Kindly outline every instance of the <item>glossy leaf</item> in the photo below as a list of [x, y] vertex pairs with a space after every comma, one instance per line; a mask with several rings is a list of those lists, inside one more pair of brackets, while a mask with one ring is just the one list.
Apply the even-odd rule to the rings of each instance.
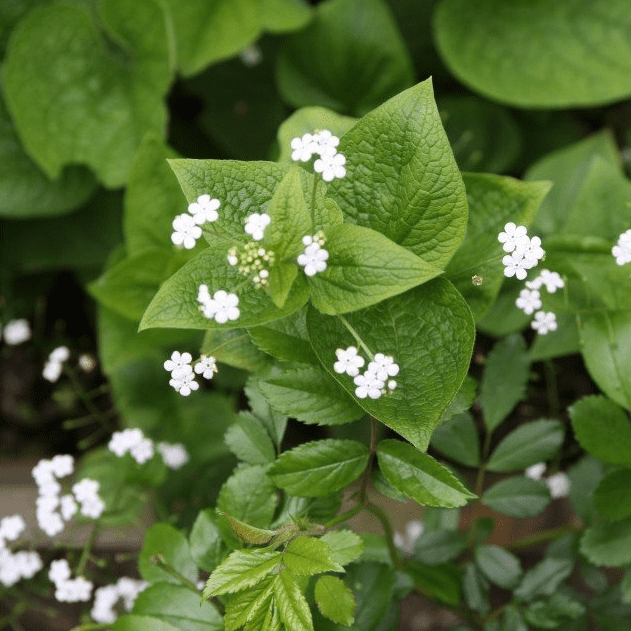
[[609, 473], [600, 483], [594, 492], [593, 498], [598, 511], [604, 516], [613, 522], [631, 516], [631, 469], [620, 469]]
[[280, 614], [280, 618], [287, 628], [297, 631], [313, 631], [313, 623], [309, 606], [296, 581], [292, 574], [284, 567], [275, 578], [273, 585], [275, 601]]
[[333, 560], [331, 549], [326, 542], [316, 538], [303, 536], [293, 539], [287, 546], [283, 555], [283, 563], [292, 573], [298, 576], [310, 576], [330, 571], [340, 572], [344, 571], [342, 566]]
[[326, 542], [331, 550], [333, 561], [342, 565], [346, 565], [357, 559], [362, 553], [364, 545], [359, 535], [349, 530], [338, 530], [336, 531], [330, 531], [324, 534], [321, 538], [322, 541]]
[[482, 502], [487, 506], [500, 513], [515, 517], [529, 517], [537, 515], [550, 503], [550, 495], [547, 487], [544, 482], [524, 477], [512, 477], [497, 483], [487, 490], [482, 497]]

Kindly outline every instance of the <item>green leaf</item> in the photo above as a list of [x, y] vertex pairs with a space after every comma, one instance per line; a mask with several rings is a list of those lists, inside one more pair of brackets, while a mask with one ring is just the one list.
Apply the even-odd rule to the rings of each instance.
[[470, 311], [459, 294], [448, 281], [438, 278], [424, 285], [364, 310], [347, 314], [345, 319], [371, 351], [392, 355], [401, 369], [397, 377], [397, 388], [388, 396], [382, 396], [378, 400], [355, 398], [355, 385], [349, 376], [335, 373], [332, 368], [336, 360], [335, 349], [359, 344], [339, 318], [326, 317], [313, 309], [309, 310], [307, 320], [311, 344], [323, 365], [362, 408], [422, 450], [427, 448], [432, 431], [456, 394], [467, 372], [473, 341], [473, 324]]
[[462, 571], [456, 564], [448, 563], [437, 566], [427, 566], [412, 560], [406, 560], [405, 571], [411, 576], [415, 583], [422, 593], [426, 593], [442, 602], [452, 605], [456, 605], [460, 602], [461, 596], [461, 587]]
[[502, 617], [500, 631], [529, 631], [523, 619], [518, 608], [512, 605], [508, 605], [504, 610]]
[[431, 80], [427, 80], [397, 95], [363, 118], [341, 138], [339, 149], [346, 157], [346, 177], [332, 181], [328, 187], [329, 193], [340, 206], [347, 220], [381, 233], [396, 243], [410, 250], [429, 264], [439, 269], [445, 266], [458, 248], [465, 234], [467, 221], [467, 205], [465, 188], [434, 102]]
[[178, 572], [187, 579], [195, 583], [198, 577], [197, 566], [191, 555], [191, 551], [185, 537], [180, 531], [165, 523], [157, 523], [150, 527], [146, 532], [138, 564], [140, 574], [145, 581], [152, 583], [163, 581], [180, 584], [179, 580], [149, 560], [156, 555], [163, 555], [168, 563]]
[[[631, 310], [585, 314], [581, 319], [582, 327], [578, 329], [582, 347], [582, 351], [586, 366], [590, 374], [605, 394], [621, 406], [631, 410], [631, 380], [629, 376], [631, 372]], [[628, 285], [620, 287], [624, 291], [628, 289]]]
[[413, 84], [413, 70], [407, 51], [387, 6], [380, 0], [329, 0], [316, 8], [314, 18], [305, 29], [286, 38], [278, 63], [278, 83], [281, 94], [292, 106], [320, 105], [343, 113], [364, 114], [391, 96]]
[[279, 611], [281, 620], [286, 626], [293, 631], [314, 631], [313, 623], [309, 606], [298, 585], [294, 577], [287, 569], [283, 568], [275, 578], [273, 585], [276, 605]]
[[265, 466], [245, 466], [238, 469], [225, 483], [220, 490], [217, 502], [218, 509], [232, 516], [256, 527], [267, 528], [273, 517], [277, 502], [275, 488], [267, 476]]
[[357, 122], [356, 118], [341, 115], [332, 110], [317, 106], [300, 108], [294, 112], [282, 123], [278, 129], [277, 139], [280, 151], [278, 162], [290, 162], [292, 150], [290, 145], [293, 138], [302, 136], [306, 133], [312, 133], [317, 130], [326, 129], [339, 138], [345, 133]]
[[631, 563], [631, 519], [612, 523], [596, 523], [585, 530], [580, 542], [580, 551], [587, 559], [596, 565], [614, 566], [618, 567]]
[[530, 601], [540, 596], [549, 596], [555, 593], [566, 578], [571, 574], [574, 564], [573, 560], [562, 558], [556, 558], [550, 557], [541, 561], [525, 573], [519, 585], [514, 591], [514, 595], [518, 598], [526, 601]]
[[525, 340], [519, 335], [513, 335], [497, 343], [493, 348], [487, 359], [481, 384], [479, 400], [484, 412], [484, 421], [487, 429], [491, 432], [507, 417], [518, 402], [523, 398], [530, 371], [530, 362], [527, 354]]
[[370, 229], [350, 224], [343, 224], [327, 232], [325, 248], [329, 253], [326, 270], [307, 279], [311, 292], [311, 299], [314, 306], [323, 313], [332, 314], [344, 313], [364, 308], [419, 285], [437, 276], [441, 271], [405, 249], [397, 245], [380, 233]]
[[430, 456], [417, 450], [411, 445], [395, 440], [384, 440], [379, 443], [377, 453], [380, 468], [388, 481], [400, 491], [422, 505], [449, 507], [463, 506], [470, 498], [477, 497], [465, 488], [450, 471]]
[[464, 599], [469, 607], [484, 616], [490, 611], [489, 593], [489, 584], [485, 577], [480, 572], [474, 563], [469, 563], [465, 566], [462, 583]]
[[[33, 9], [14, 29], [3, 68], [3, 76], [8, 106], [26, 150], [50, 178], [58, 178], [65, 164], [76, 163], [89, 165], [107, 187], [117, 187], [125, 182], [134, 154], [146, 132], [165, 133], [166, 109], [162, 100], [168, 89], [172, 75], [166, 20], [160, 3], [154, 0], [141, 0], [131, 3], [120, 0], [101, 0], [98, 22], [87, 7], [74, 3], [56, 2]], [[51, 39], [50, 32], [58, 34]]]
[[270, 376], [260, 382], [260, 390], [275, 410], [309, 424], [336, 425], [350, 422], [361, 418], [365, 413], [322, 368], [314, 366], [290, 366], [286, 368], [279, 368], [273, 371]]
[[608, 463], [626, 465], [631, 464], [631, 421], [626, 413], [615, 403], [603, 396], [592, 395], [584, 398], [573, 405], [568, 410], [576, 438], [587, 451]]
[[466, 412], [437, 427], [431, 437], [431, 446], [445, 456], [457, 462], [470, 467], [476, 467], [480, 461], [480, 454], [479, 435], [473, 419], [470, 413]]
[[555, 594], [545, 601], [539, 601], [532, 604], [524, 610], [523, 614], [526, 621], [535, 627], [541, 629], [556, 629], [564, 622], [575, 619], [584, 614], [586, 609], [583, 604], [563, 594]]
[[277, 551], [265, 549], [249, 549], [247, 550], [237, 550], [231, 553], [212, 573], [208, 580], [203, 592], [204, 599], [221, 594], [232, 593], [255, 586], [264, 578], [275, 571], [280, 565], [282, 561], [282, 553]]
[[344, 487], [361, 475], [366, 466], [369, 454], [367, 448], [361, 443], [350, 440], [327, 439], [303, 444], [283, 453], [269, 469], [267, 473], [277, 486], [294, 495], [309, 497], [316, 497], [328, 494]]
[[271, 362], [270, 358], [256, 347], [249, 338], [248, 333], [245, 329], [231, 329], [229, 330], [210, 330], [206, 332], [201, 348], [200, 353], [213, 356], [219, 362], [251, 372], [262, 369]]
[[622, 602], [626, 604], [631, 604], [631, 569], [628, 569], [625, 573], [621, 584], [622, 594]]
[[226, 606], [224, 621], [226, 631], [234, 631], [245, 624], [258, 620], [258, 615], [266, 615], [273, 607], [273, 576], [268, 576], [259, 583], [231, 597]]
[[598, 518], [598, 513], [593, 501], [593, 493], [604, 476], [604, 466], [602, 462], [593, 456], [587, 454], [566, 472], [570, 481], [569, 498], [575, 512], [580, 518], [588, 524]]
[[617, 521], [625, 518], [631, 516], [631, 469], [624, 469], [611, 472], [600, 482], [593, 495], [594, 503], [601, 514], [611, 521]]
[[550, 500], [549, 490], [544, 482], [524, 477], [515, 476], [498, 482], [485, 492], [482, 498], [483, 504], [503, 514], [515, 517], [529, 517], [537, 515], [549, 504]]
[[182, 631], [219, 631], [224, 628], [222, 617], [214, 606], [207, 602], [200, 603], [200, 596], [185, 586], [168, 583], [154, 583], [138, 595], [133, 606], [134, 614], [140, 614], [152, 616]]
[[628, 78], [631, 68], [631, 21], [624, 0], [600, 1], [586, 5], [578, 0], [563, 0], [554, 4], [521, 0], [507, 4], [501, 0], [473, 4], [464, 0], [443, 0], [437, 9], [434, 21], [436, 42], [442, 57], [455, 75], [473, 89], [493, 99], [526, 108], [598, 105], [622, 99], [631, 93]]
[[349, 530], [339, 530], [335, 531], [329, 531], [320, 538], [330, 547], [333, 561], [342, 565], [346, 565], [359, 558], [363, 551], [364, 545], [359, 535]]
[[261, 9], [262, 13], [263, 27], [268, 31], [275, 33], [298, 30], [305, 26], [312, 17], [312, 10], [304, 0], [263, 0]]
[[343, 572], [344, 568], [338, 563], [333, 560], [331, 549], [326, 542], [316, 538], [303, 536], [292, 540], [286, 548], [283, 557], [283, 562], [289, 571], [298, 576], [309, 576], [330, 571]]
[[266, 399], [259, 390], [260, 381], [252, 376], [248, 381], [244, 390], [253, 414], [263, 423], [277, 448], [278, 449], [283, 438], [287, 423], [287, 417], [275, 412], [269, 405]]
[[315, 587], [315, 598], [318, 608], [322, 615], [337, 623], [345, 626], [349, 626], [353, 624], [356, 605], [355, 599], [352, 592], [339, 578], [332, 576], [322, 576], [317, 581]]
[[275, 461], [275, 450], [271, 440], [265, 428], [259, 419], [251, 413], [245, 412], [240, 412], [236, 423], [229, 427], [224, 437], [226, 443], [239, 460], [252, 465], [262, 465]]
[[243, 542], [255, 544], [266, 544], [278, 533], [272, 530], [257, 528], [238, 519], [222, 511], [216, 511], [228, 521], [232, 530], [239, 538]]
[[561, 421], [540, 419], [520, 426], [505, 437], [494, 450], [487, 465], [487, 470], [503, 472], [520, 470], [538, 462], [550, 460], [558, 450], [564, 439], [565, 431]]
[[192, 557], [200, 568], [211, 573], [223, 558], [225, 549], [217, 523], [214, 510], [210, 509], [205, 509], [200, 511], [193, 525], [189, 538], [189, 543]]
[[454, 416], [462, 414], [470, 409], [477, 394], [477, 381], [470, 376], [467, 375], [451, 402], [441, 416], [440, 422], [444, 423], [450, 420]]
[[522, 568], [518, 557], [498, 546], [493, 545], [478, 546], [475, 550], [475, 561], [478, 567], [488, 580], [501, 587], [507, 589], [513, 589], [518, 583], [522, 574]]
[[467, 540], [465, 534], [451, 530], [436, 530], [423, 532], [419, 538], [414, 542], [413, 550], [415, 559], [427, 565], [433, 566], [442, 564], [455, 558], [467, 548]]
[[[481, 318], [495, 299], [504, 280], [504, 267], [501, 262], [503, 252], [501, 244], [497, 240], [497, 236], [509, 220], [528, 227], [550, 187], [548, 182], [524, 182], [510, 178], [495, 175], [464, 173], [463, 178], [467, 193], [469, 208], [467, 231], [465, 239], [447, 266], [446, 271], [447, 277], [464, 296], [477, 319]], [[474, 276], [482, 277], [482, 284], [476, 285], [471, 281]]]
[[157, 618], [150, 616], [127, 615], [123, 615], [116, 620], [112, 625], [112, 631], [178, 631], [178, 629], [170, 624]]

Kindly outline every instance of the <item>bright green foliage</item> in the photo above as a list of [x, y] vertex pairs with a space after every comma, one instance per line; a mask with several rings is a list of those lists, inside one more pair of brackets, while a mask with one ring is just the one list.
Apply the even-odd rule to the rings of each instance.
[[500, 513], [516, 517], [530, 517], [538, 514], [550, 503], [550, 495], [547, 487], [544, 482], [524, 477], [513, 477], [501, 481], [495, 484], [484, 493], [482, 501], [485, 505]]
[[609, 473], [600, 483], [594, 493], [594, 502], [599, 512], [611, 521], [617, 521], [631, 516], [631, 469], [621, 469]]
[[167, 622], [153, 616], [135, 615], [125, 615], [116, 620], [112, 627], [112, 631], [181, 631], [177, 628]]
[[442, 0], [435, 16], [434, 26], [437, 43], [442, 56], [456, 76], [476, 90], [496, 100], [524, 107], [561, 107], [602, 104], [621, 99], [631, 93], [628, 77], [631, 70], [631, 21], [625, 0], [599, 0], [586, 4], [578, 0], [562, 0], [551, 5], [544, 0], [519, 0], [509, 3], [498, 0], [471, 2], [464, 0]]
[[273, 33], [279, 33], [287, 31], [299, 30], [307, 24], [311, 18], [311, 10], [305, 0], [263, 0], [261, 8], [263, 25], [264, 29]]
[[270, 358], [256, 347], [249, 337], [245, 329], [238, 328], [226, 330], [207, 330], [199, 352], [208, 355], [212, 355], [218, 361], [234, 367], [250, 371], [262, 369], [270, 363]]
[[245, 463], [253, 465], [264, 465], [273, 461], [275, 457], [275, 451], [271, 440], [261, 421], [251, 413], [245, 412], [240, 412], [236, 423], [229, 427], [224, 437], [226, 443], [234, 454]]
[[284, 98], [294, 106], [319, 105], [344, 113], [363, 115], [391, 96], [410, 86], [413, 82], [412, 65], [392, 17], [382, 0], [328, 0], [317, 7], [313, 21], [306, 29], [286, 38], [278, 64], [278, 81], [280, 91]]
[[450, 459], [470, 467], [476, 467], [480, 461], [480, 454], [479, 435], [471, 414], [465, 412], [437, 427], [431, 437], [431, 446]]
[[530, 370], [530, 363], [527, 353], [524, 339], [518, 335], [514, 335], [496, 344], [487, 359], [483, 378], [481, 383], [479, 399], [484, 413], [484, 421], [488, 431], [492, 432], [508, 415], [519, 401], [523, 398]]
[[[473, 343], [473, 324], [470, 312], [462, 298], [449, 282], [443, 279], [436, 279], [429, 283], [383, 302], [373, 307], [346, 315], [346, 319], [371, 351], [391, 354], [401, 369], [396, 379], [398, 385], [392, 394], [378, 399], [356, 399], [358, 404], [376, 418], [423, 450], [427, 448], [432, 431], [456, 393], [466, 373]], [[357, 341], [340, 320], [322, 315], [310, 308], [307, 321], [311, 343], [323, 365], [349, 393], [354, 396], [355, 386], [351, 378], [334, 372], [335, 349], [357, 345]]]
[[441, 268], [450, 260], [464, 237], [467, 219], [467, 205], [465, 189], [433, 98], [432, 84], [429, 79], [397, 95], [364, 117], [341, 138], [339, 149], [347, 157], [346, 178], [335, 180], [329, 184], [330, 195], [338, 202], [347, 220], [380, 232], [394, 242], [407, 248], [434, 267]]
[[581, 553], [589, 560], [596, 565], [615, 566], [621, 566], [631, 563], [631, 518], [613, 523], [598, 522], [586, 529], [581, 539], [580, 546]]
[[354, 561], [361, 555], [364, 548], [364, 545], [359, 535], [349, 530], [339, 530], [337, 531], [329, 531], [321, 537], [322, 541], [326, 542], [331, 550], [333, 561], [342, 565], [345, 565]]
[[550, 460], [557, 451], [563, 442], [565, 433], [563, 426], [559, 421], [542, 419], [522, 425], [512, 432], [501, 441], [491, 455], [486, 468], [492, 471], [514, 471], [523, 469], [538, 462]]
[[419, 561], [427, 565], [433, 566], [442, 564], [455, 558], [465, 550], [467, 546], [466, 536], [462, 533], [452, 530], [436, 530], [424, 532], [414, 543], [414, 558]]
[[224, 622], [226, 631], [234, 631], [245, 624], [251, 622], [260, 622], [260, 617], [265, 618], [273, 609], [272, 592], [273, 578], [268, 576], [262, 581], [256, 585], [241, 592], [232, 597], [226, 607]]
[[215, 512], [211, 509], [205, 509], [200, 511], [193, 525], [189, 538], [189, 543], [192, 557], [200, 568], [210, 573], [219, 563], [223, 559], [225, 549], [217, 523]]
[[322, 576], [318, 580], [315, 586], [315, 597], [318, 608], [322, 615], [336, 623], [348, 626], [352, 625], [354, 621], [354, 614], [356, 603], [352, 592], [339, 578], [332, 576]]
[[172, 79], [171, 53], [165, 15], [161, 4], [155, 0], [141, 0], [131, 3], [120, 0], [102, 0], [98, 5], [98, 22], [88, 8], [80, 4], [57, 2], [32, 10], [13, 31], [3, 69], [7, 103], [27, 152], [51, 178], [58, 178], [65, 164], [78, 163], [89, 165], [107, 187], [117, 187], [125, 182], [135, 152], [146, 132], [164, 133], [166, 110], [162, 100]]
[[526, 601], [530, 601], [540, 596], [549, 596], [555, 593], [563, 581], [571, 574], [574, 564], [573, 560], [562, 558], [549, 557], [541, 561], [525, 573], [519, 585], [514, 591], [516, 597]]
[[357, 478], [364, 471], [368, 458], [368, 450], [362, 443], [349, 440], [329, 439], [302, 444], [282, 454], [267, 472], [277, 486], [294, 495], [309, 497], [322, 496], [344, 487]]
[[325, 541], [311, 537], [298, 537], [290, 542], [285, 550], [283, 557], [283, 563], [292, 573], [298, 576], [310, 576], [329, 571], [344, 572], [343, 567], [338, 563], [333, 560], [331, 549]]
[[140, 555], [139, 562], [139, 570], [143, 579], [151, 583], [164, 582], [179, 584], [179, 580], [157, 565], [151, 562], [151, 558], [155, 555], [163, 555], [167, 562], [178, 572], [188, 580], [196, 582], [198, 575], [197, 566], [191, 555], [191, 551], [184, 535], [170, 525], [163, 523], [157, 523], [147, 530]]
[[576, 438], [587, 451], [601, 459], [612, 464], [628, 465], [631, 461], [631, 421], [626, 413], [612, 401], [602, 396], [589, 396], [576, 403], [568, 409]]
[[582, 615], [585, 611], [585, 606], [579, 602], [561, 593], [554, 594], [545, 601], [537, 601], [524, 610], [524, 617], [528, 623], [539, 629], [556, 629], [564, 622], [575, 619]]
[[380, 467], [385, 477], [395, 488], [422, 505], [450, 507], [463, 506], [469, 499], [474, 497], [449, 470], [430, 456], [419, 451], [409, 444], [394, 440], [386, 440], [379, 443], [377, 454]]
[[240, 540], [246, 543], [257, 544], [266, 544], [277, 534], [276, 531], [258, 528], [244, 522], [222, 511], [217, 511], [219, 515], [228, 521], [233, 532], [238, 536]]
[[485, 545], [476, 547], [475, 554], [475, 561], [478, 567], [488, 580], [502, 588], [509, 589], [515, 588], [521, 578], [522, 572], [521, 565], [518, 557], [498, 546], [492, 545]]
[[267, 401], [260, 391], [259, 387], [260, 383], [254, 378], [250, 378], [244, 390], [249, 402], [252, 413], [264, 424], [277, 449], [278, 449], [283, 438], [287, 423], [287, 418], [281, 414], [274, 411], [269, 405]]
[[313, 623], [309, 606], [296, 581], [291, 572], [284, 567], [275, 578], [273, 585], [274, 595], [281, 619], [286, 627], [295, 631], [313, 631]]

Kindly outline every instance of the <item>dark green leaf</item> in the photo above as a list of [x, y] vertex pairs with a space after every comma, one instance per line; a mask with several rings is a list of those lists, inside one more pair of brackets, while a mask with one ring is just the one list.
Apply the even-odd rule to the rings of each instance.
[[464, 597], [467, 604], [470, 608], [484, 616], [490, 611], [489, 592], [489, 583], [476, 567], [474, 563], [469, 563], [465, 566], [462, 584]]
[[585, 613], [585, 606], [581, 603], [563, 594], [558, 593], [553, 595], [548, 599], [544, 601], [539, 601], [532, 604], [524, 610], [523, 615], [527, 622], [539, 629], [553, 629], [557, 628], [564, 622], [575, 619]]
[[465, 534], [451, 530], [436, 530], [432, 531], [423, 532], [419, 538], [414, 542], [413, 550], [415, 559], [427, 565], [434, 566], [442, 564], [455, 558], [467, 548], [467, 540]]
[[193, 525], [189, 538], [189, 543], [192, 557], [200, 568], [208, 572], [212, 572], [222, 559], [224, 555], [225, 548], [222, 541], [220, 531], [217, 525], [214, 511], [211, 508], [200, 511]]
[[555, 593], [563, 581], [571, 574], [574, 564], [573, 560], [562, 558], [556, 558], [550, 557], [541, 561], [525, 573], [519, 585], [514, 591], [515, 596], [523, 600], [530, 601], [540, 596], [549, 596]]
[[602, 480], [596, 489], [593, 497], [595, 505], [601, 514], [612, 521], [616, 521], [631, 516], [631, 469], [621, 469], [610, 473]]
[[516, 556], [500, 547], [495, 545], [484, 545], [476, 547], [475, 554], [475, 561], [478, 567], [488, 580], [501, 587], [507, 589], [512, 589], [517, 585], [522, 574], [522, 570], [520, 562]]
[[432, 435], [430, 445], [448, 458], [470, 467], [476, 467], [480, 461], [480, 454], [479, 435], [472, 416], [467, 412], [456, 417], [437, 427]]
[[539, 514], [550, 503], [550, 494], [548, 488], [544, 482], [524, 477], [512, 477], [497, 483], [484, 493], [482, 501], [485, 505], [501, 513], [515, 517], [531, 517]]
[[248, 332], [244, 329], [231, 329], [227, 330], [212, 330], [206, 331], [200, 352], [204, 354], [214, 356], [217, 361], [238, 368], [253, 372], [263, 368], [271, 362], [270, 358], [258, 349], [249, 338]]
[[429, 595], [449, 605], [456, 605], [460, 602], [461, 596], [461, 589], [462, 571], [456, 564], [450, 563], [432, 567], [424, 565], [412, 560], [407, 560], [405, 566], [405, 570], [412, 578], [415, 584], [420, 591]]
[[581, 553], [593, 563], [597, 565], [614, 566], [622, 566], [631, 563], [631, 519], [612, 523], [597, 523], [586, 529], [581, 539], [580, 546]]

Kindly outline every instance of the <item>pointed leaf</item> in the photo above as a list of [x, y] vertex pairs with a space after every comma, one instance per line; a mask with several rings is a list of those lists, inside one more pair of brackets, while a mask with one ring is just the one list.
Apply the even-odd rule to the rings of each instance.
[[610, 520], [615, 521], [631, 516], [631, 469], [623, 469], [616, 471], [610, 472], [600, 483], [594, 492], [593, 498], [596, 506], [600, 513]]
[[313, 631], [313, 623], [309, 606], [298, 585], [292, 574], [286, 569], [282, 569], [280, 573], [276, 576], [273, 585], [276, 605], [279, 611], [281, 619], [285, 626], [293, 631]]
[[143, 579], [151, 583], [162, 581], [179, 584], [179, 580], [152, 562], [151, 558], [156, 555], [163, 555], [168, 563], [178, 572], [189, 580], [196, 582], [198, 575], [197, 566], [191, 555], [191, 551], [184, 535], [178, 530], [166, 523], [156, 523], [146, 532], [139, 560], [139, 570]]
[[574, 564], [573, 560], [552, 557], [542, 560], [524, 574], [520, 584], [514, 591], [516, 597], [528, 601], [533, 599], [538, 596], [549, 596], [556, 592], [563, 581], [571, 574]]
[[601, 565], [619, 567], [631, 563], [631, 519], [612, 523], [597, 523], [586, 529], [581, 539], [580, 546], [581, 553], [595, 565]]
[[364, 545], [359, 535], [349, 530], [339, 530], [328, 532], [320, 538], [327, 543], [332, 553], [332, 559], [341, 565], [346, 565], [357, 559], [362, 553]]
[[273, 608], [273, 577], [268, 576], [259, 583], [235, 595], [231, 598], [226, 606], [224, 621], [226, 631], [234, 631], [258, 616], [256, 615], [262, 612], [266, 613]]
[[218, 362], [252, 372], [261, 369], [271, 362], [270, 358], [256, 347], [249, 338], [247, 330], [238, 328], [225, 330], [207, 330], [199, 353], [214, 356]]
[[254, 465], [263, 465], [272, 462], [275, 458], [275, 450], [271, 440], [261, 421], [251, 413], [245, 412], [240, 412], [236, 422], [227, 429], [224, 440], [233, 453], [243, 462]]
[[189, 538], [189, 543], [192, 556], [199, 567], [208, 572], [212, 572], [222, 559], [225, 553], [225, 549], [218, 526], [217, 527], [215, 512], [211, 508], [200, 511], [193, 525]]
[[548, 488], [544, 482], [524, 477], [512, 477], [497, 483], [486, 491], [482, 498], [482, 503], [498, 512], [515, 517], [529, 517], [539, 514], [550, 503], [550, 494]]
[[518, 557], [498, 546], [493, 545], [478, 546], [475, 550], [475, 561], [480, 570], [486, 577], [491, 582], [505, 589], [513, 589], [518, 583], [522, 574], [522, 569]]
[[218, 514], [227, 519], [234, 533], [243, 541], [247, 543], [258, 544], [264, 544], [269, 542], [277, 533], [276, 531], [258, 528], [239, 520], [225, 512], [217, 510]]
[[424, 531], [419, 538], [415, 541], [413, 546], [414, 558], [427, 565], [433, 566], [445, 563], [455, 558], [467, 548], [467, 540], [465, 534], [452, 530], [436, 530], [432, 531]]
[[468, 412], [459, 415], [443, 424], [438, 426], [431, 437], [431, 446], [445, 456], [459, 463], [475, 468], [480, 462], [480, 438], [472, 416]]
[[284, 565], [294, 574], [298, 576], [309, 576], [330, 571], [343, 572], [344, 570], [341, 565], [333, 560], [332, 551], [325, 541], [311, 537], [298, 537], [290, 542], [284, 552], [283, 561]]
[[354, 615], [356, 604], [352, 591], [338, 578], [333, 576], [322, 576], [318, 580], [315, 586], [315, 597], [316, 603], [322, 615], [336, 623], [348, 626], [352, 625], [354, 621]]

